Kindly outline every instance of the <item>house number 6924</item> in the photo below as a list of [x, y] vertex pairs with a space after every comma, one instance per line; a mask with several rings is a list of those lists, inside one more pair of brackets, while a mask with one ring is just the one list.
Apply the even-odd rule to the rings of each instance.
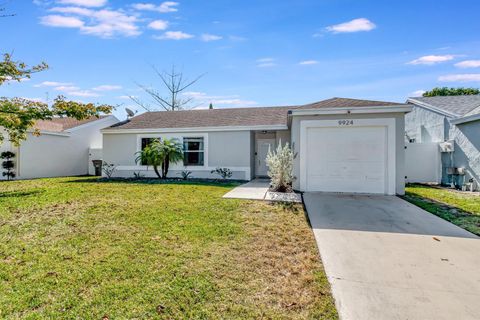
[[338, 123], [339, 125], [344, 126], [352, 125], [354, 124], [353, 120], [339, 120]]

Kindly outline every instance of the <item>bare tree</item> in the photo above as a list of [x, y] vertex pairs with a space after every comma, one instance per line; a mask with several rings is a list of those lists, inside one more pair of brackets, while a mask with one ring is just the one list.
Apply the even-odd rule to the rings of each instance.
[[134, 96], [129, 96], [136, 104], [148, 111], [154, 111], [160, 109], [167, 111], [174, 111], [188, 108], [194, 98], [184, 96], [185, 90], [197, 82], [204, 74], [201, 75], [192, 80], [184, 78], [183, 72], [180, 72], [175, 69], [175, 65], [172, 65], [171, 71], [165, 71], [161, 72], [153, 66], [152, 67], [155, 72], [161, 80], [163, 87], [167, 94], [163, 94], [154, 88], [136, 83], [143, 91], [149, 95], [152, 100], [152, 103], [146, 103]]
[[15, 14], [10, 14], [6, 13], [5, 3], [0, 3], [0, 18], [9, 17], [15, 16]]

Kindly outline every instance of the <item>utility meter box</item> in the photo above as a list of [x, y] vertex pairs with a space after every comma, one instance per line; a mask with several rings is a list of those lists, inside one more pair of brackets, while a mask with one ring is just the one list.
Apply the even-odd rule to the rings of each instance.
[[445, 153], [454, 152], [454, 141], [452, 140], [448, 140], [450, 141], [447, 141], [439, 143], [440, 151], [440, 152]]

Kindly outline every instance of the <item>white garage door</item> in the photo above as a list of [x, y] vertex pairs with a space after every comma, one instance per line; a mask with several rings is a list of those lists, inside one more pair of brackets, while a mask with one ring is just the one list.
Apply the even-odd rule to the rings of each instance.
[[355, 127], [309, 127], [306, 131], [307, 137], [306, 150], [306, 187], [307, 191], [342, 192], [367, 193], [387, 193], [386, 186], [387, 169], [386, 165], [387, 151], [387, 127], [381, 126], [364, 126]]

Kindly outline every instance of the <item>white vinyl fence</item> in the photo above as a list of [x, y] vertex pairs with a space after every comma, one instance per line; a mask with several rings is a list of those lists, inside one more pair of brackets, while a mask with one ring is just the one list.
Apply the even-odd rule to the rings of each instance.
[[441, 155], [438, 143], [410, 143], [406, 145], [405, 155], [405, 159], [407, 182], [428, 183], [441, 183]]

